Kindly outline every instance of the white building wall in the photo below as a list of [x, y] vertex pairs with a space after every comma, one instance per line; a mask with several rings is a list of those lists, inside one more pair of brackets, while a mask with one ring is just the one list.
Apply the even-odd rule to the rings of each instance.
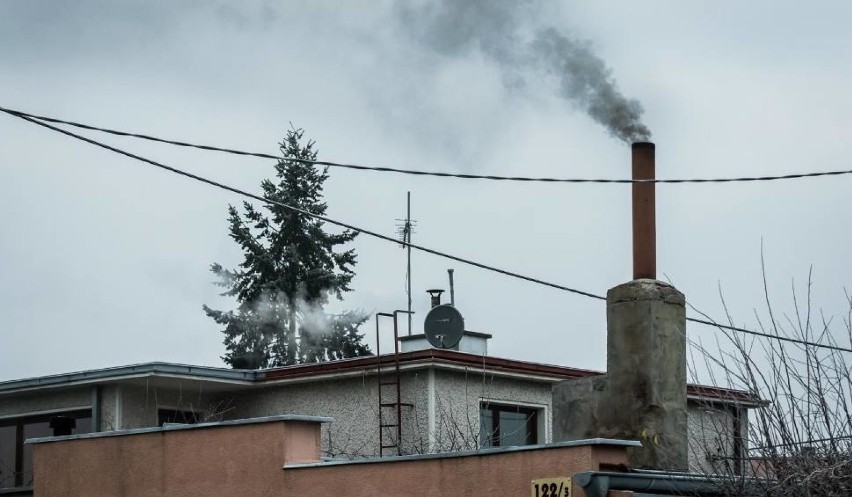
[[[734, 408], [712, 404], [691, 402], [688, 411], [688, 440], [689, 446], [688, 461], [690, 471], [709, 473], [730, 473], [737, 463], [736, 456], [736, 446], [734, 425], [736, 420]], [[741, 455], [747, 455], [748, 427], [747, 416], [743, 413], [740, 418]]]
[[[133, 383], [114, 383], [100, 386], [100, 422], [99, 431], [108, 431], [152, 427], [157, 426], [159, 409], [190, 411], [197, 413], [199, 421], [217, 421], [225, 418], [221, 411], [216, 394], [197, 388], [198, 383], [176, 380], [168, 386], [156, 386], [147, 382], [134, 381]], [[183, 388], [184, 384], [192, 387]]]
[[[334, 422], [322, 426], [322, 446], [325, 457], [358, 457], [378, 454], [378, 410], [377, 381], [375, 375], [362, 374], [337, 379], [296, 383], [269, 384], [232, 397], [222, 396], [232, 404], [226, 418], [234, 419], [285, 414], [319, 415], [332, 417]], [[410, 376], [406, 374], [402, 386], [404, 402], [417, 401], [411, 398]]]
[[[236, 392], [212, 392], [180, 387], [180, 383], [158, 388], [140, 384], [107, 384], [100, 387], [100, 430], [132, 429], [157, 425], [157, 413], [159, 408], [200, 411], [202, 420], [235, 419], [282, 414], [300, 414], [332, 417], [335, 421], [322, 427], [323, 452], [329, 457], [353, 457], [377, 455], [379, 451], [377, 381], [375, 375], [363, 373], [319, 381], [270, 383], [238, 388]], [[473, 367], [454, 369], [426, 368], [402, 372], [402, 401], [410, 405], [402, 408], [403, 437], [401, 450], [406, 454], [475, 449], [479, 447], [479, 410], [482, 402], [524, 406], [540, 409], [539, 443], [552, 442], [552, 385], [539, 380], [495, 376], [491, 371]], [[689, 467], [693, 471], [720, 472], [735, 458], [734, 427], [734, 412], [731, 407], [714, 404], [690, 402], [688, 413]], [[0, 418], [20, 417], [48, 412], [92, 407], [93, 385], [0, 396]], [[743, 453], [747, 454], [748, 426], [746, 410], [740, 418]], [[392, 422], [396, 410], [386, 408], [387, 422]], [[393, 400], [392, 387], [386, 387], [388, 403]], [[389, 442], [394, 442], [395, 430], [387, 430]]]
[[[425, 369], [403, 372], [401, 378], [402, 402], [412, 405], [402, 407], [403, 436], [401, 445], [403, 454], [413, 454], [443, 451], [476, 449], [479, 445], [479, 408], [482, 400], [542, 409], [540, 432], [550, 441], [551, 409], [551, 386], [547, 383], [516, 379], [496, 378], [490, 372], [474, 369], [459, 372], [436, 369]], [[330, 416], [334, 421], [322, 427], [323, 452], [326, 457], [361, 457], [379, 454], [377, 381], [375, 375], [365, 373], [357, 376], [321, 381], [272, 384], [230, 397], [231, 409], [226, 413], [228, 419], [287, 414]], [[392, 422], [396, 412], [391, 408], [386, 408], [383, 415], [387, 417], [385, 422]], [[395, 429], [387, 429], [385, 444], [395, 441]], [[389, 385], [385, 402], [394, 400], [393, 387]]]
[[497, 377], [491, 371], [474, 368], [470, 368], [463, 371], [438, 371], [436, 375], [435, 390], [435, 422], [436, 428], [433, 438], [433, 449], [438, 451], [473, 450], [479, 448], [480, 419], [480, 407], [483, 402], [510, 405], [517, 405], [539, 409], [539, 443], [549, 442], [552, 438], [552, 397], [550, 384], [532, 380]]
[[0, 417], [4, 418], [30, 416], [65, 410], [90, 409], [92, 402], [92, 387], [86, 386], [82, 387], [49, 389], [23, 394], [8, 394], [0, 396]]

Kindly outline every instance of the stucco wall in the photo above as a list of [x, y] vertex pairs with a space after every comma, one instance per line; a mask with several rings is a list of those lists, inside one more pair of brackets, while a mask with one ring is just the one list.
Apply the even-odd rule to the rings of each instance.
[[[402, 453], [409, 454], [476, 449], [479, 444], [479, 407], [482, 400], [508, 404], [518, 404], [543, 409], [541, 432], [546, 436], [538, 442], [550, 441], [551, 388], [549, 384], [527, 380], [498, 378], [487, 372], [475, 369], [456, 372], [437, 369], [402, 372], [401, 381], [402, 402], [412, 405], [402, 407]], [[231, 396], [225, 395], [215, 400], [230, 407], [225, 418], [233, 419], [284, 414], [331, 416], [335, 421], [322, 427], [322, 444], [324, 455], [332, 457], [361, 457], [379, 454], [377, 381], [375, 375], [363, 374], [358, 376], [325, 381], [269, 385]], [[396, 411], [386, 408], [384, 412], [385, 422], [392, 422]], [[395, 429], [387, 429], [385, 443], [395, 442]], [[393, 386], [384, 387], [389, 395], [382, 400], [393, 401]], [[434, 386], [435, 394], [430, 405], [429, 392], [430, 380]], [[430, 424], [430, 408], [434, 413], [434, 422]], [[385, 454], [396, 453], [392, 449]], [[430, 435], [430, 426], [435, 427]]]
[[[270, 385], [232, 396], [222, 396], [219, 400], [233, 408], [226, 413], [227, 419], [235, 419], [284, 414], [299, 414], [315, 416], [329, 416], [335, 420], [322, 427], [322, 446], [324, 455], [334, 457], [360, 457], [378, 454], [378, 387], [375, 375], [362, 374], [357, 376], [325, 381], [314, 381], [305, 383]], [[410, 375], [403, 375], [401, 387], [404, 401], [419, 405], [421, 400], [413, 398], [409, 387], [414, 381]], [[403, 408], [407, 412], [413, 408]]]
[[[128, 384], [108, 384], [99, 386], [100, 393], [99, 408], [100, 422], [99, 427], [92, 427], [97, 431], [107, 431], [157, 426], [157, 409], [162, 408], [201, 411], [203, 415], [203, 420], [215, 419], [217, 404], [212, 400], [213, 396], [204, 392], [181, 390], [178, 382], [174, 388], [156, 388], [151, 386]], [[23, 394], [7, 394], [0, 396], [0, 418], [19, 417], [73, 409], [91, 409], [94, 397], [93, 392], [95, 385], [94, 386], [51, 388]]]
[[203, 496], [207, 497], [244, 495], [257, 497], [282, 495], [282, 464], [314, 462], [319, 460], [319, 423], [280, 421], [170, 431], [158, 430], [146, 433], [113, 435], [94, 438], [79, 438], [34, 444], [35, 494], [40, 497], [94, 497]]
[[92, 398], [92, 387], [83, 386], [83, 387], [44, 390], [25, 394], [8, 394], [0, 396], [0, 417], [35, 415], [44, 412], [66, 409], [91, 408]]
[[[731, 471], [735, 462], [735, 434], [734, 425], [735, 419], [734, 412], [731, 407], [700, 403], [691, 403], [688, 412], [689, 469], [696, 472], [717, 473]], [[746, 450], [748, 437], [746, 416], [742, 415], [739, 420], [744, 454]]]
[[[387, 496], [432, 496], [463, 495], [471, 497], [502, 495], [528, 495], [532, 479], [574, 476], [578, 472], [593, 471], [626, 463], [624, 446], [602, 445], [581, 445], [419, 458], [386, 459], [354, 464], [319, 463], [318, 428], [317, 423], [284, 421], [176, 430], [155, 430], [144, 433], [111, 435], [50, 441], [34, 444], [37, 497], [146, 497], [185, 496], [228, 497], [239, 495], [258, 497], [301, 497], [310, 495]], [[575, 485], [573, 496], [584, 497], [582, 489]]]
[[116, 389], [119, 388], [115, 385], [105, 385], [100, 387], [99, 414], [100, 415], [99, 426], [95, 431], [112, 431], [118, 429], [118, 422], [116, 408], [117, 404]]
[[435, 433], [433, 437], [433, 446], [436, 451], [471, 450], [479, 447], [479, 422], [481, 402], [488, 401], [499, 404], [520, 405], [541, 409], [541, 433], [545, 435], [537, 441], [542, 444], [551, 440], [551, 427], [552, 397], [550, 384], [520, 379], [497, 378], [491, 372], [471, 368], [465, 371], [437, 371], [435, 386]]
[[108, 385], [101, 387], [101, 431], [105, 431], [151, 427], [158, 425], [158, 410], [162, 408], [191, 411], [199, 413], [199, 421], [215, 420], [220, 418], [215, 410], [218, 405], [211, 399], [215, 396], [202, 391], [182, 390], [179, 383], [175, 387], [169, 388], [132, 384]]
[[[392, 496], [397, 497], [415, 496], [424, 497], [462, 496], [471, 497], [518, 496], [531, 495], [531, 480], [558, 477], [572, 477], [579, 472], [600, 470], [602, 466], [609, 467], [626, 464], [627, 459], [624, 447], [578, 446], [495, 453], [484, 453], [462, 457], [442, 457], [396, 461], [392, 460], [365, 464], [321, 465], [309, 467], [284, 467], [282, 496], [299, 496], [312, 495], [318, 491], [325, 495], [344, 495], [350, 497]], [[587, 497], [582, 488], [574, 483], [571, 495], [575, 497]]]

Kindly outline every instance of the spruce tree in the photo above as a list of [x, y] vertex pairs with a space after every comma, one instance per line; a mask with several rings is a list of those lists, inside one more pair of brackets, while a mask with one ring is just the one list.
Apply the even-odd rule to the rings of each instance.
[[[340, 300], [350, 289], [356, 257], [354, 249], [343, 250], [342, 246], [356, 238], [357, 232], [345, 230], [337, 234], [326, 232], [322, 221], [274, 204], [264, 204], [262, 210], [245, 201], [242, 214], [231, 204], [228, 209], [231, 238], [241, 246], [245, 258], [236, 269], [230, 270], [217, 263], [211, 264], [211, 270], [218, 278], [215, 284], [226, 289], [221, 295], [234, 297], [239, 305], [232, 311], [218, 311], [203, 305], [204, 311], [217, 323], [224, 326], [225, 362], [234, 368], [252, 369], [347, 358], [371, 353], [358, 327], [368, 318], [364, 313], [351, 311], [336, 315], [325, 314], [324, 307], [332, 296]], [[325, 215], [327, 206], [322, 197], [323, 185], [328, 177], [328, 169], [287, 159], [317, 160], [313, 141], [303, 141], [304, 130], [291, 128], [279, 146], [283, 156], [275, 166], [275, 180], [264, 180], [261, 186], [265, 198], [319, 215]]]

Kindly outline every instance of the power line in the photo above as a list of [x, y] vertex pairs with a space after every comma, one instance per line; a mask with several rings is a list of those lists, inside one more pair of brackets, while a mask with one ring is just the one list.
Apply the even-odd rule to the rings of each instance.
[[845, 352], [852, 352], [852, 348], [847, 348], [831, 345], [818, 343], [784, 336], [761, 332], [733, 326], [725, 325], [711, 321], [687, 317], [685, 320], [714, 327], [773, 339], [803, 345]]
[[750, 451], [772, 449], [780, 447], [786, 447], [805, 446], [813, 444], [829, 442], [833, 443], [842, 440], [847, 440], [852, 439], [852, 435], [837, 435], [839, 436], [790, 442], [776, 443], [772, 443], [760, 446], [749, 447], [748, 450]]
[[483, 269], [542, 285], [601, 300], [607, 300], [601, 296], [555, 283], [524, 275], [507, 270], [477, 262], [420, 245], [402, 241], [394, 237], [385, 235], [317, 214], [245, 191], [195, 174], [172, 167], [74, 133], [37, 120], [28, 116], [11, 113], [16, 116], [27, 121], [99, 147], [157, 167], [179, 175], [193, 179], [224, 190], [239, 194], [258, 201], [278, 206], [335, 225], [358, 232], [399, 245], [409, 246], [414, 249]]
[[[96, 146], [194, 180], [262, 202], [274, 205], [348, 229], [396, 244], [400, 244], [417, 250], [472, 266], [530, 282], [599, 300], [606, 301], [606, 297], [499, 268], [412, 243], [401, 241], [399, 239], [339, 221], [270, 199], [185, 171], [161, 163], [45, 123], [38, 120], [39, 118], [13, 112], [0, 108], [1, 111], [35, 124]], [[686, 317], [687, 321], [705, 325], [788, 342], [846, 352], [852, 352], [852, 349], [817, 343], [730, 326], [700, 319]]]
[[621, 184], [644, 183], [680, 184], [685, 183], [723, 183], [768, 181], [833, 176], [852, 174], [852, 170], [840, 170], [805, 173], [795, 173], [783, 175], [752, 176], [723, 178], [653, 179], [564, 178], [487, 175], [404, 169], [391, 167], [373, 166], [285, 157], [275, 155], [193, 143], [156, 137], [149, 135], [111, 129], [50, 117], [37, 115], [0, 107], [0, 111], [19, 117], [25, 117], [120, 136], [136, 138], [171, 145], [266, 159], [285, 160], [307, 164], [365, 171], [398, 173], [402, 174], [463, 179], [474, 179], [517, 182]]

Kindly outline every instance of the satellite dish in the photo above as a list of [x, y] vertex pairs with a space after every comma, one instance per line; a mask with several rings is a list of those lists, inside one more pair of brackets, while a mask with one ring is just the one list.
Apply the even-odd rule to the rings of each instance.
[[446, 304], [434, 306], [426, 316], [424, 326], [424, 332], [428, 341], [433, 347], [438, 348], [446, 349], [455, 347], [459, 342], [464, 331], [464, 321], [462, 315], [453, 306]]

